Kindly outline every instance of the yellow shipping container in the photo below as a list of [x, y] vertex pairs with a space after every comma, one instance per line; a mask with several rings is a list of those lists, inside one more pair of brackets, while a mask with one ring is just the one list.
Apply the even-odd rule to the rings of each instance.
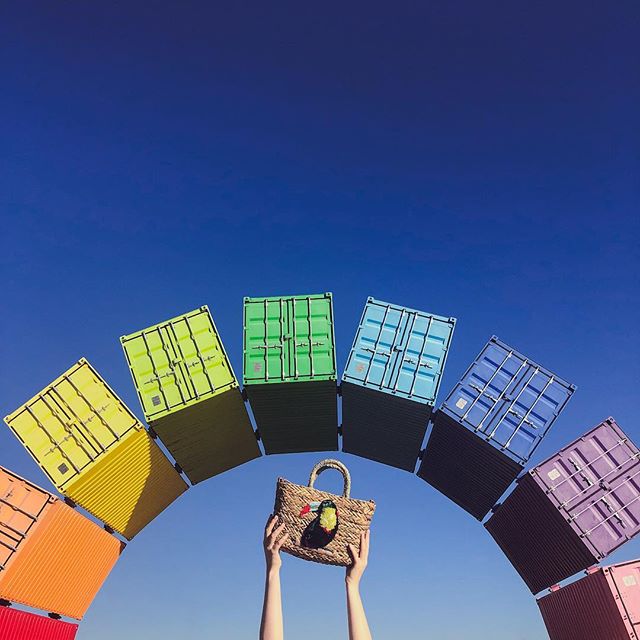
[[5, 421], [58, 489], [72, 500], [86, 509], [113, 529], [129, 539], [187, 489], [187, 485], [130, 410], [84, 358], [24, 405], [7, 417]]
[[187, 485], [145, 430], [141, 428], [112, 450], [98, 463], [68, 486], [65, 493], [68, 497], [128, 539], [134, 536], [187, 489]]

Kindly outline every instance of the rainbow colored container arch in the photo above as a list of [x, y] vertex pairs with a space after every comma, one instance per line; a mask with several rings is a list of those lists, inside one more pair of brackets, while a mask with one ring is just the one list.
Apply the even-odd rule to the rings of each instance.
[[[194, 484], [269, 454], [341, 450], [414, 473], [482, 522], [534, 594], [552, 589], [538, 601], [552, 640], [571, 640], [579, 622], [569, 626], [558, 618], [558, 611], [584, 620], [580, 602], [589, 594], [589, 616], [602, 609], [611, 619], [611, 638], [634, 639], [640, 630], [640, 584], [637, 562], [602, 568], [592, 568], [640, 531], [640, 451], [611, 417], [527, 472], [528, 460], [564, 410], [576, 387], [493, 335], [440, 405], [436, 401], [453, 340], [456, 318], [368, 298], [341, 378], [337, 374], [334, 301], [331, 293], [292, 296], [248, 297], [243, 300], [243, 387], [238, 380], [209, 308], [204, 306], [121, 337], [121, 345], [147, 424], [142, 424], [87, 359], [79, 360], [4, 419], [8, 426], [45, 473], [62, 498], [0, 467], [0, 637], [28, 640], [34, 632], [52, 640], [73, 640], [79, 626], [60, 617], [80, 620], [130, 540]], [[601, 627], [582, 629], [580, 640], [603, 640]], [[54, 616], [46, 617], [11, 608], [12, 602], [33, 607]], [[583, 570], [589, 575], [559, 589], [555, 584]], [[91, 520], [73, 508], [78, 505], [91, 514]], [[595, 597], [591, 584], [598, 584], [602, 595]]]

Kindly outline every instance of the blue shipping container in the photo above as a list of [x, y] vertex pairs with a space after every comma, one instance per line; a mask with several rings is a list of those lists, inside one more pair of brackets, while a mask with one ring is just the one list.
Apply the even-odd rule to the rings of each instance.
[[443, 403], [441, 411], [481, 437], [514, 460], [524, 465], [531, 456], [575, 391], [576, 386], [565, 381], [493, 336]]
[[440, 384], [455, 325], [456, 319], [439, 316], [368, 298], [343, 376], [343, 381], [429, 405], [434, 405]]

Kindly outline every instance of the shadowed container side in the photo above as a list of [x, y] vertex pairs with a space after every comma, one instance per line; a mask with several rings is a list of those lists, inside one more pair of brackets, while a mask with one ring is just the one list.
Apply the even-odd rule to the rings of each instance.
[[0, 598], [73, 618], [81, 619], [120, 555], [124, 544], [53, 495], [0, 467], [0, 545], [2, 549], [0, 575]]
[[456, 323], [455, 318], [442, 317], [368, 298], [342, 378], [342, 415], [343, 451], [413, 472], [415, 467], [440, 384]]
[[187, 489], [187, 485], [135, 416], [85, 359], [81, 360], [21, 407], [5, 418], [7, 424], [58, 489], [129, 540]]
[[38, 615], [0, 605], [0, 640], [75, 640], [78, 628], [77, 624]]
[[147, 421], [193, 484], [199, 482], [256, 458], [261, 455], [233, 369], [208, 308], [204, 306], [196, 310], [121, 338], [122, 347]]
[[636, 560], [603, 568], [595, 568], [588, 572], [587, 576], [563, 587], [555, 589], [549, 594], [539, 599], [538, 604], [551, 640], [637, 640], [640, 627], [640, 561]]
[[256, 298], [245, 298], [243, 310], [243, 379], [246, 391], [266, 454], [334, 450], [338, 449], [336, 362], [332, 294]]
[[517, 477], [568, 402], [576, 387], [565, 381], [493, 336], [488, 342], [434, 415], [432, 432], [422, 457], [418, 475], [479, 520], [483, 519]]
[[485, 526], [533, 593], [549, 587], [598, 562], [640, 532], [640, 452], [611, 417], [600, 424], [522, 477], [516, 488], [495, 511]]

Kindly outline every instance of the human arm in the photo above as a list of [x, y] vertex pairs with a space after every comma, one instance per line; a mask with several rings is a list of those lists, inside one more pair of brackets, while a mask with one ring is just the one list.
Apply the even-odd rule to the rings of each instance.
[[284, 527], [284, 523], [277, 525], [278, 517], [274, 515], [270, 517], [265, 528], [263, 544], [266, 562], [266, 570], [265, 587], [260, 632], [260, 640], [283, 640], [283, 622], [280, 577], [280, 569], [282, 562], [280, 555], [280, 548], [287, 538], [288, 534], [281, 535]]
[[368, 561], [370, 531], [361, 534], [359, 549], [356, 549], [354, 545], [348, 545], [349, 553], [352, 559], [352, 564], [347, 568], [345, 580], [346, 586], [349, 640], [372, 640], [359, 589], [360, 581]]

